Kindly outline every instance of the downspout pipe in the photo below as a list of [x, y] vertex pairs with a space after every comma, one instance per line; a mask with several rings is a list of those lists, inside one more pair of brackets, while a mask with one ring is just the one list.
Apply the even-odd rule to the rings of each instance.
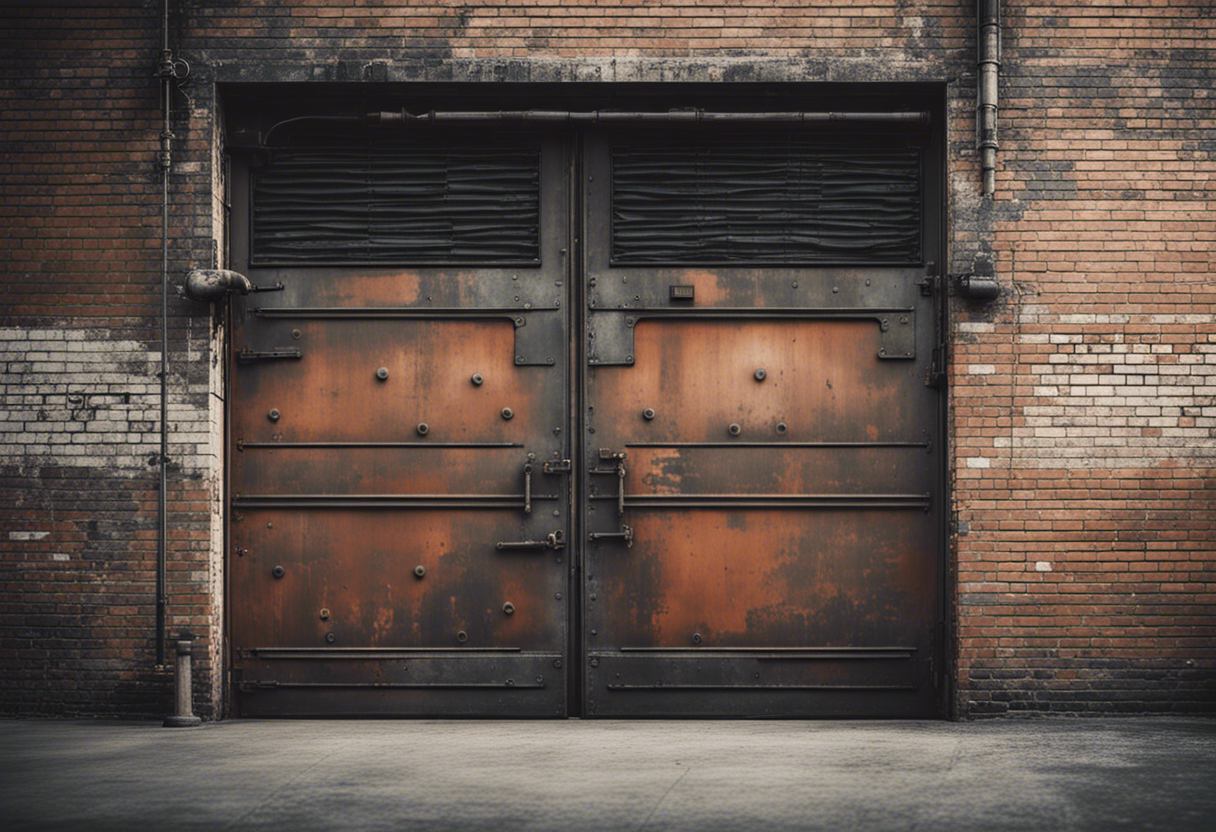
[[163, 1], [163, 35], [161, 56], [156, 70], [161, 82], [163, 121], [158, 159], [162, 182], [162, 259], [160, 328], [161, 346], [159, 379], [160, 433], [158, 508], [158, 534], [156, 574], [156, 666], [165, 665], [165, 648], [166, 632], [168, 516], [167, 505], [168, 417], [167, 399], [168, 389], [168, 269], [169, 182], [172, 159], [171, 101], [171, 82], [174, 75], [172, 53], [169, 47], [169, 23], [168, 0]]
[[159, 396], [160, 422], [160, 448], [158, 456], [159, 480], [158, 497], [156, 583], [156, 663], [159, 668], [165, 665], [167, 586], [168, 513], [167, 498], [169, 453], [168, 398], [169, 364], [169, 260], [168, 249], [170, 178], [172, 163], [172, 82], [188, 77], [189, 67], [184, 60], [175, 59], [169, 45], [169, 0], [162, 0], [163, 21], [161, 50], [153, 75], [159, 81], [163, 120], [157, 163], [161, 175], [162, 217], [161, 240], [162, 267], [161, 284]]
[[977, 144], [980, 156], [983, 197], [988, 198], [994, 197], [995, 189], [996, 155], [997, 149], [998, 87], [1000, 67], [1001, 39], [1000, 0], [977, 0], [977, 112], [976, 116]]

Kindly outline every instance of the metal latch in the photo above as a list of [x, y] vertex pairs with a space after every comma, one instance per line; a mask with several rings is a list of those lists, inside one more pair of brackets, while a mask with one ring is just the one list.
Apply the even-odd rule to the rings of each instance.
[[589, 539], [593, 541], [604, 539], [619, 539], [623, 541], [627, 548], [631, 548], [633, 544], [633, 530], [628, 524], [622, 524], [619, 532], [596, 533], [594, 532], [589, 534]]
[[[597, 468], [589, 470], [589, 474], [612, 475], [617, 476], [617, 512], [618, 518], [623, 517], [625, 508], [625, 482], [627, 471], [624, 464], [626, 457], [626, 452], [615, 452], [610, 449], [601, 448], [598, 452], [598, 456], [601, 461], [616, 463], [613, 468]], [[623, 541], [628, 549], [633, 546], [633, 532], [630, 526], [622, 523], [618, 532], [591, 533], [588, 538], [593, 541], [605, 539], [618, 539]]]
[[938, 277], [936, 263], [930, 261], [925, 264], [926, 268], [926, 277], [916, 284], [920, 291], [921, 296], [926, 297], [930, 297], [934, 295], [938, 288]]
[[501, 550], [542, 549], [556, 550], [565, 548], [564, 532], [560, 529], [550, 533], [542, 540], [513, 541], [507, 542], [501, 541], [496, 544], [496, 549]]
[[615, 452], [610, 449], [601, 448], [598, 452], [599, 460], [615, 462], [614, 469], [591, 469], [590, 474], [615, 474], [618, 479], [618, 489], [617, 510], [618, 516], [622, 516], [624, 512], [625, 480], [627, 473], [624, 463], [626, 456], [626, 452]]
[[570, 459], [563, 459], [559, 460], [548, 460], [543, 463], [542, 468], [543, 473], [547, 475], [552, 475], [562, 473], [571, 473], [572, 469], [572, 464]]

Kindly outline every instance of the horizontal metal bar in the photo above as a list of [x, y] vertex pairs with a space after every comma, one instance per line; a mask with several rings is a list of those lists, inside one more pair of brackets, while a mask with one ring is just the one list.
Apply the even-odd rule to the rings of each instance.
[[722, 123], [726, 122], [803, 123], [879, 122], [928, 123], [930, 118], [928, 111], [863, 112], [847, 111], [712, 112], [698, 109], [677, 109], [665, 111], [614, 111], [602, 110], [580, 111], [545, 110], [503, 111], [436, 111], [414, 114], [404, 110], [368, 113], [368, 120], [384, 123], [410, 123], [494, 122], [569, 123], [696, 123], [701, 122]]
[[809, 270], [849, 268], [854, 269], [913, 269], [924, 266], [923, 258], [914, 260], [904, 258], [887, 260], [828, 259], [794, 258], [785, 260], [737, 259], [704, 259], [698, 260], [675, 257], [658, 261], [619, 260], [610, 256], [608, 265], [614, 268], [634, 270], [664, 268], [702, 268], [711, 267], [726, 270], [756, 270], [797, 269], [804, 272]]
[[522, 652], [520, 647], [396, 647], [392, 648], [370, 647], [319, 648], [307, 647], [259, 647], [237, 650], [239, 655], [266, 660], [323, 658], [328, 659], [389, 659], [398, 657], [441, 656], [467, 654], [516, 654]]
[[254, 442], [237, 440], [238, 450], [251, 449], [270, 449], [327, 448], [432, 448], [439, 449], [462, 448], [508, 448], [523, 447], [522, 443], [502, 442], [442, 442], [412, 441], [400, 442], [386, 441], [382, 442], [372, 441], [315, 441], [293, 442]]
[[754, 448], [768, 447], [779, 448], [823, 448], [827, 449], [838, 448], [919, 448], [930, 447], [931, 443], [927, 441], [894, 441], [880, 442], [858, 441], [740, 441], [736, 442], [726, 441], [706, 441], [702, 442], [642, 442], [626, 443], [626, 448], [729, 448], [733, 447]]
[[719, 684], [610, 684], [605, 687], [611, 691], [791, 691], [882, 691], [915, 690], [916, 685], [767, 685], [753, 684], [741, 685]]
[[352, 682], [336, 681], [314, 682], [286, 682], [254, 680], [243, 680], [237, 684], [243, 693], [259, 690], [273, 690], [281, 688], [297, 689], [304, 688], [352, 689], [541, 689], [546, 687], [545, 683], [525, 682], [517, 684], [512, 681], [479, 683], [437, 682], [418, 682], [414, 683], [396, 682]]
[[[311, 261], [285, 259], [284, 255], [254, 255], [251, 259], [251, 267], [258, 268], [287, 270], [322, 267], [367, 267], [382, 268], [406, 265], [410, 268], [457, 268], [461, 269], [512, 268], [534, 268], [543, 265], [540, 259], [522, 259], [514, 260], [500, 259], [484, 260], [427, 258], [418, 260], [412, 260], [404, 264], [385, 258], [340, 258]], [[841, 265], [857, 265], [843, 262]]]
[[[328, 495], [303, 494], [299, 495], [255, 495], [236, 497], [232, 500], [232, 507], [246, 509], [269, 508], [353, 508], [366, 509], [389, 508], [452, 509], [506, 509], [521, 510], [524, 504], [524, 495]], [[532, 501], [555, 501], [559, 499], [559, 495], [532, 495]]]
[[303, 357], [301, 349], [293, 348], [283, 348], [264, 351], [258, 351], [247, 349], [242, 349], [235, 354], [239, 363], [247, 363], [266, 360], [297, 360]]
[[911, 314], [915, 312], [914, 307], [695, 307], [655, 307], [633, 306], [600, 307], [589, 304], [589, 311], [596, 313], [614, 313], [646, 318], [715, 318], [719, 317], [742, 318], [824, 318], [865, 319], [878, 318], [884, 315]]
[[520, 313], [529, 313], [559, 308], [555, 307], [530, 306], [525, 307], [468, 308], [462, 307], [263, 307], [253, 308], [248, 311], [257, 317], [272, 319], [497, 319], [507, 319], [521, 326], [523, 321]]
[[[623, 646], [616, 649], [620, 652], [657, 653], [677, 653], [700, 654], [708, 652], [722, 652], [739, 654], [764, 653], [848, 654], [857, 652], [866, 653], [908, 653], [915, 652], [917, 648], [913, 647], [785, 647], [778, 646], [766, 647], [743, 647], [723, 646], [719, 647], [649, 646]], [[612, 656], [611, 652], [598, 652], [591, 655], [604, 656]]]
[[[625, 507], [631, 509], [731, 509], [842, 508], [913, 509], [929, 510], [930, 494], [818, 495], [790, 495], [673, 494], [667, 495], [625, 496]], [[588, 498], [594, 501], [618, 501], [617, 495], [593, 495]]]

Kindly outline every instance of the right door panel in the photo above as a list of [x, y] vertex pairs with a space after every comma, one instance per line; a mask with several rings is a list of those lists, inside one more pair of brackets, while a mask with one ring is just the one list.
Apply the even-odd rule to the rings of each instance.
[[[731, 221], [740, 235], [715, 230], [670, 241], [659, 227], [643, 249], [620, 245], [632, 205], [676, 196], [672, 206], [653, 213], [679, 235], [681, 223], [716, 220], [702, 193], [717, 183], [745, 182], [747, 170], [721, 172], [723, 155], [711, 146], [704, 172], [663, 193], [663, 183], [630, 192], [620, 170], [635, 138], [601, 134], [586, 142], [585, 223], [586, 332], [583, 437], [584, 598], [583, 615], [585, 713], [595, 716], [934, 716], [938, 710], [941, 526], [939, 396], [925, 384], [933, 351], [934, 298], [923, 294], [925, 245], [889, 256], [891, 263], [747, 263], [747, 244], [774, 240], [764, 208]], [[916, 218], [922, 241], [930, 239], [922, 209]], [[784, 161], [760, 160], [780, 177]], [[796, 220], [779, 231], [787, 237], [800, 231]], [[737, 199], [745, 203], [756, 195], [740, 186]], [[680, 209], [680, 192], [697, 205]], [[756, 259], [779, 258], [770, 247]]]

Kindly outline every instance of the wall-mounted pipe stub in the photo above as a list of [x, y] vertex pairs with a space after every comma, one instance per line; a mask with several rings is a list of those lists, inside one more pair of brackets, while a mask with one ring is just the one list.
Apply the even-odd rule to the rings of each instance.
[[1000, 296], [1000, 284], [994, 276], [962, 275], [956, 278], [956, 284], [959, 295], [969, 300], [978, 301], [991, 301]]
[[190, 299], [201, 302], [210, 302], [221, 299], [234, 291], [244, 295], [254, 290], [254, 286], [248, 278], [235, 271], [219, 269], [195, 269], [188, 272], [183, 286], [184, 294]]

